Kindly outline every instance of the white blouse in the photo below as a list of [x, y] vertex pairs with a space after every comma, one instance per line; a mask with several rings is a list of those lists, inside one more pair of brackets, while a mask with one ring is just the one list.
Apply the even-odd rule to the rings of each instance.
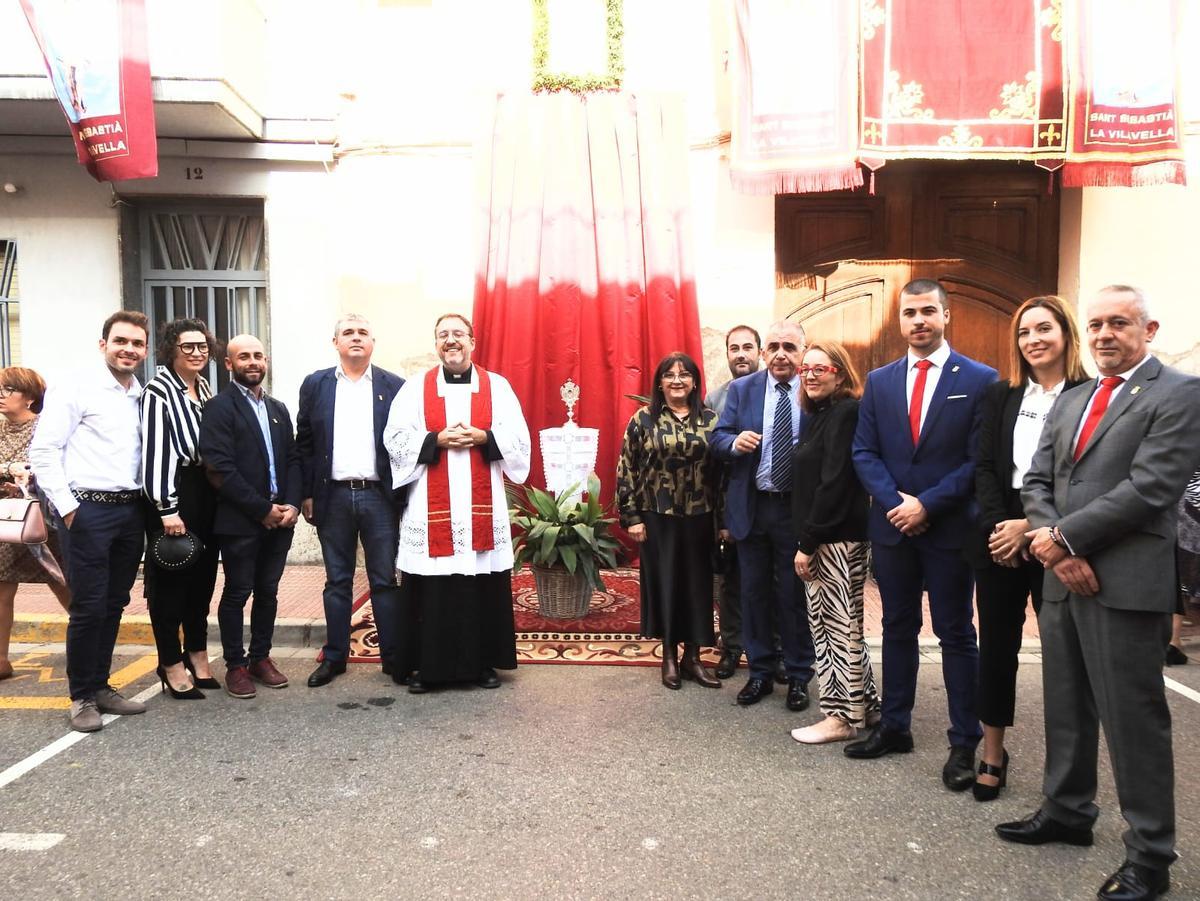
[[1013, 462], [1012, 485], [1013, 489], [1020, 489], [1038, 446], [1042, 429], [1049, 412], [1065, 386], [1065, 380], [1046, 391], [1036, 382], [1029, 379], [1014, 426], [1013, 437]]

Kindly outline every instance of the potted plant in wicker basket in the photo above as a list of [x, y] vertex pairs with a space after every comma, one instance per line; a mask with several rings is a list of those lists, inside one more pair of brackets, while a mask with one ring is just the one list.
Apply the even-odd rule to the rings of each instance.
[[581, 500], [572, 499], [576, 485], [555, 496], [531, 486], [507, 486], [511, 521], [514, 527], [514, 569], [528, 564], [533, 572], [539, 600], [539, 612], [547, 618], [572, 619], [586, 615], [593, 591], [604, 586], [600, 572], [600, 566], [615, 567], [618, 542], [610, 533], [615, 518], [605, 516], [598, 498], [601, 483], [594, 473], [588, 477], [587, 489]]

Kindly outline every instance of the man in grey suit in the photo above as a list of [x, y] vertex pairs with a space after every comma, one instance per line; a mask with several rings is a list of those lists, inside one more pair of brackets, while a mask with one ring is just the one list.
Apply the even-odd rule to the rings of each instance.
[[1174, 777], [1170, 718], [1162, 675], [1162, 662], [1175, 606], [1176, 504], [1200, 459], [1200, 380], [1165, 366], [1147, 352], [1158, 328], [1139, 289], [1115, 284], [1100, 291], [1087, 310], [1087, 339], [1101, 377], [1062, 394], [1049, 415], [1022, 492], [1032, 552], [1046, 568], [1043, 606], [1039, 618], [1042, 642], [1046, 748], [1043, 807], [1027, 819], [996, 826], [1002, 839], [1031, 845], [1055, 841], [1082, 846], [1093, 844], [1099, 725], [1104, 726], [1121, 811], [1130, 826], [1124, 834], [1127, 861], [1101, 886], [1098, 897], [1115, 901], [1156, 898], [1168, 889], [1168, 867], [1175, 859]]

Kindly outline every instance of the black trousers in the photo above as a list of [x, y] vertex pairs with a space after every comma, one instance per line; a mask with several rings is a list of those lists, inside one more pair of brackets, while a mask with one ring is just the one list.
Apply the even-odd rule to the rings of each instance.
[[[226, 668], [253, 663], [268, 657], [271, 649], [277, 609], [277, 592], [293, 537], [293, 528], [263, 529], [252, 535], [221, 535], [219, 539], [225, 582], [218, 606], [218, 621]], [[243, 644], [244, 608], [252, 593], [254, 597], [251, 611], [249, 656]]]
[[[205, 651], [207, 647], [207, 619], [216, 579], [218, 559], [217, 541], [212, 531], [216, 505], [216, 493], [205, 477], [201, 467], [179, 467], [177, 475], [177, 492], [180, 515], [189, 531], [197, 535], [204, 545], [205, 551], [193, 566], [183, 571], [164, 570], [156, 566], [148, 553], [144, 566], [145, 591], [160, 664], [167, 668], [183, 661], [183, 653]], [[148, 515], [148, 533], [151, 539], [162, 531], [161, 518], [155, 509]], [[183, 634], [183, 649], [179, 648], [181, 626]]]
[[1016, 679], [1027, 601], [1032, 596], [1035, 613], [1041, 612], [1044, 568], [1034, 560], [1014, 569], [991, 564], [987, 568], [976, 569], [976, 600], [979, 623], [979, 677], [977, 693], [977, 715], [983, 724], [995, 727], [1013, 726], [1015, 706]]

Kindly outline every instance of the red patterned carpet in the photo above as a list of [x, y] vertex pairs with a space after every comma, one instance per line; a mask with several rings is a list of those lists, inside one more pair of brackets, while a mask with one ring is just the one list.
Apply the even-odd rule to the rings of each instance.
[[[640, 602], [637, 569], [622, 568], [603, 572], [606, 590], [594, 592], [587, 615], [574, 619], [553, 619], [541, 616], [532, 573], [527, 568], [513, 575], [513, 598], [518, 663], [635, 665], [656, 666], [661, 663], [661, 643], [657, 640], [638, 636]], [[378, 659], [378, 639], [371, 613], [369, 595], [365, 594], [356, 601], [352, 624], [352, 661], [369, 662]], [[716, 660], [715, 654], [709, 653], [709, 660]]]

